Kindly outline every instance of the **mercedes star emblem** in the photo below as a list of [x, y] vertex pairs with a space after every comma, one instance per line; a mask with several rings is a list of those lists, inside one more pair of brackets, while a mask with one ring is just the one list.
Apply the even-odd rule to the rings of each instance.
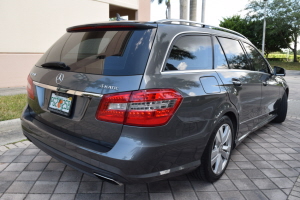
[[59, 73], [56, 77], [56, 83], [59, 84], [62, 82], [64, 78], [64, 74], [63, 73]]

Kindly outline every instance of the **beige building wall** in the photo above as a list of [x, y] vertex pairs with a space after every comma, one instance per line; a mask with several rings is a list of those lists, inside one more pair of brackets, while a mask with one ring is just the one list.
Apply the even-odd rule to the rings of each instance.
[[1, 74], [0, 72], [0, 88], [17, 87], [22, 87], [27, 85], [27, 77], [31, 69], [37, 61], [43, 54], [2, 54], [4, 53], [0, 54], [0, 68], [2, 72]]
[[139, 7], [137, 13], [137, 19], [140, 21], [150, 21], [150, 0], [139, 0]]
[[0, 0], [0, 7], [0, 31], [0, 52], [16, 52], [39, 53], [44, 52], [60, 37], [65, 33], [67, 27], [80, 24], [98, 21], [104, 21], [109, 19], [109, 4], [90, 0]]
[[[0, 60], [0, 68], [2, 72], [0, 75], [0, 88], [11, 87], [26, 86], [27, 75], [32, 67], [47, 49], [60, 37], [65, 33], [67, 27], [81, 24], [105, 21], [109, 21], [110, 9], [111, 5], [119, 9], [126, 9], [131, 12], [135, 19], [150, 20], [150, 0], [61, 0], [0, 0]], [[147, 10], [141, 12], [137, 11], [142, 8]]]
[[[122, 7], [124, 8], [128, 8], [136, 10], [138, 10], [139, 6], [139, 4], [140, 0], [96, 0], [96, 1], [109, 4]], [[147, 0], [141, 0], [144, 1], [149, 1]], [[149, 2], [149, 7], [150, 5], [150, 0]]]

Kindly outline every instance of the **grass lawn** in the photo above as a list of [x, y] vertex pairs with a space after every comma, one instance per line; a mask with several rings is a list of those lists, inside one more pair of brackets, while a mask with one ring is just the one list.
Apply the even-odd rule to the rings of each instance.
[[299, 63], [289, 62], [273, 61], [269, 61], [269, 62], [272, 67], [276, 66], [285, 68], [287, 70], [300, 70], [300, 63], [298, 62]]
[[[287, 55], [285, 54], [270, 54], [269, 53], [268, 58], [281, 58], [286, 59], [287, 57]], [[293, 53], [290, 53], [289, 55], [289, 59], [290, 61], [293, 60], [294, 56]], [[300, 55], [297, 55], [299, 61]]]
[[0, 96], [0, 121], [8, 120], [12, 119], [19, 118], [26, 104], [27, 100], [27, 94], [18, 94], [20, 95], [6, 96]]

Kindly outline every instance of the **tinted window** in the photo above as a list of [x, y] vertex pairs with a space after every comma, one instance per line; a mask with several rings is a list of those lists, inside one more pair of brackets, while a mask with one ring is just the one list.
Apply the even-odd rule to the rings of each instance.
[[247, 53], [250, 59], [255, 71], [266, 72], [264, 73], [269, 73], [269, 69], [267, 64], [266, 62], [260, 53], [255, 48], [248, 44], [244, 43], [243, 43]]
[[240, 69], [251, 70], [251, 68], [248, 62], [247, 57], [244, 52], [239, 42], [235, 40], [224, 38], [219, 38], [219, 40], [222, 46], [224, 51], [230, 68], [235, 69]]
[[215, 37], [213, 38], [214, 44], [214, 69], [228, 69], [228, 65], [226, 59], [226, 58], [222, 49], [217, 39]]
[[37, 64], [39, 66], [47, 62], [63, 62], [71, 68], [70, 71], [76, 72], [97, 74], [110, 75], [126, 75], [143, 74], [148, 58], [150, 50], [151, 36], [155, 30], [151, 29], [146, 30], [122, 31], [99, 31], [87, 32], [67, 33], [60, 39], [56, 42], [47, 54], [47, 56], [43, 56]]
[[170, 70], [195, 70], [208, 69], [212, 69], [212, 47], [211, 40], [210, 36], [183, 36], [178, 39], [173, 46], [166, 64], [165, 71]]

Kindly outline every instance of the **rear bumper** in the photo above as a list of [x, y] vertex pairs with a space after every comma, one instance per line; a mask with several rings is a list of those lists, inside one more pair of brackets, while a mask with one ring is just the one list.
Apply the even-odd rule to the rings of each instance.
[[[75, 137], [59, 131], [36, 120], [30, 114], [30, 108], [25, 109], [21, 118], [22, 127], [24, 135], [38, 147], [45, 152], [63, 163], [84, 173], [95, 177], [95, 173], [114, 180], [121, 183], [142, 182], [152, 182], [187, 173], [200, 166], [200, 159], [198, 159], [202, 152], [198, 152], [196, 157], [194, 149], [190, 147], [196, 142], [192, 141], [190, 145], [186, 142], [180, 145], [176, 144], [168, 145], [165, 144], [139, 140], [134, 138], [125, 137], [121, 136], [119, 140], [112, 149], [107, 151], [101, 146], [97, 144], [85, 141], [83, 139]], [[180, 147], [187, 147], [182, 149]]]

